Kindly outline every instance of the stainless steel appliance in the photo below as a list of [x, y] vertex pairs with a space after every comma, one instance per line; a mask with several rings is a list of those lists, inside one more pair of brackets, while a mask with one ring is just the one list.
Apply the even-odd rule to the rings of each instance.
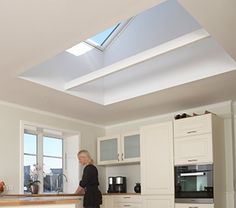
[[117, 176], [115, 182], [115, 189], [116, 193], [125, 193], [127, 192], [126, 177], [121, 176]]
[[117, 176], [115, 177], [108, 177], [108, 191], [106, 192], [111, 193], [126, 193], [127, 191], [126, 177], [121, 176]]
[[180, 166], [176, 166], [175, 169], [175, 201], [178, 203], [213, 203], [214, 194], [213, 189], [213, 167], [212, 163], [207, 165], [198, 165]]

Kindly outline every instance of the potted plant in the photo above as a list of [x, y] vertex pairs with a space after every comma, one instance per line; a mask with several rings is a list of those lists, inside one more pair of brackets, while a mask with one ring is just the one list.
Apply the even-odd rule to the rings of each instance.
[[28, 188], [32, 194], [38, 194], [39, 192], [39, 185], [40, 181], [38, 179], [38, 172], [40, 169], [40, 167], [36, 164], [35, 163], [34, 168], [35, 169], [31, 170], [30, 174], [30, 178], [31, 178], [28, 182]]
[[38, 180], [34, 180], [30, 179], [28, 185], [28, 187], [31, 193], [34, 194], [38, 194], [39, 192], [39, 185], [40, 181]]

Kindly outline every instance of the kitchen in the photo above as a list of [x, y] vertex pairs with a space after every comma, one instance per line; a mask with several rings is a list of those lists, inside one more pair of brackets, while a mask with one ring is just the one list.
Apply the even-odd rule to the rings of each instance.
[[[3, 201], [14, 200], [28, 189], [24, 185], [24, 158], [36, 157], [41, 169], [38, 174], [40, 193], [44, 196], [43, 200], [38, 194], [33, 203], [38, 203], [41, 199], [43, 206], [68, 207], [77, 203], [82, 207], [82, 196], [76, 196], [72, 194], [77, 186], [82, 174], [82, 168], [77, 161], [76, 154], [79, 149], [88, 149], [95, 161], [99, 174], [100, 188], [103, 194], [103, 207], [161, 207], [165, 208], [212, 207], [225, 207], [230, 208], [235, 206], [235, 111], [235, 61], [228, 56], [234, 57], [232, 52], [217, 35], [208, 24], [204, 24], [204, 17], [196, 19], [204, 25], [204, 31], [181, 6], [191, 12], [191, 5], [185, 1], [167, 1], [158, 5], [156, 1], [150, 1], [145, 5], [138, 4], [135, 11], [124, 11], [124, 20], [139, 14], [133, 19], [123, 23], [118, 35], [106, 49], [105, 65], [97, 59], [94, 59], [94, 66], [85, 70], [90, 71], [104, 69], [113, 63], [114, 71], [105, 75], [97, 74], [96, 80], [91, 80], [92, 75], [80, 74], [82, 81], [78, 80], [78, 74], [68, 80], [65, 74], [65, 93], [61, 88], [60, 74], [54, 74], [54, 67], [65, 66], [59, 60], [67, 61], [76, 58], [66, 52], [58, 55], [59, 49], [55, 53], [56, 57], [48, 54], [52, 59], [45, 58], [40, 61], [32, 58], [32, 47], [27, 54], [34, 63], [23, 65], [16, 71], [2, 72], [7, 78], [1, 78], [2, 87], [0, 101], [1, 146], [0, 157], [0, 179], [5, 182], [4, 191], [0, 196], [13, 195], [0, 198], [0, 206], [5, 206]], [[115, 44], [125, 38], [122, 35], [136, 28], [142, 15], [140, 12], [151, 8], [150, 13], [155, 10], [156, 19], [161, 29], [153, 32], [153, 36], [149, 36], [150, 41], [159, 34], [167, 44], [156, 41], [156, 45], [144, 45], [140, 38], [141, 49], [130, 52], [127, 45], [126, 51], [111, 57], [107, 51], [116, 51], [120, 46]], [[203, 185], [197, 185], [200, 191], [209, 193], [208, 199], [196, 203], [193, 199], [194, 193], [189, 198], [194, 201], [183, 201], [176, 198], [183, 193], [176, 191], [183, 188], [181, 182], [194, 178], [203, 178]], [[109, 183], [117, 176], [127, 177], [117, 179], [126, 183], [123, 194], [108, 193]], [[122, 2], [115, 12], [113, 21], [92, 31], [79, 40], [85, 39], [119, 21], [119, 15], [126, 4]], [[33, 153], [33, 147], [26, 151], [24, 137], [26, 133], [37, 135], [37, 147]], [[54, 141], [53, 138], [63, 139], [63, 146], [61, 145], [60, 155], [52, 151], [50, 145], [43, 148], [43, 144]], [[132, 59], [126, 60], [131, 69], [120, 70], [119, 59], [130, 54]], [[164, 22], [166, 29], [173, 28], [174, 34], [161, 33], [164, 20], [171, 14], [171, 21]], [[61, 166], [42, 168], [47, 161], [63, 161]], [[150, 68], [143, 73], [143, 67], [141, 62], [143, 57], [150, 59]], [[100, 87], [102, 77], [107, 75], [107, 84], [103, 93]], [[134, 188], [137, 182], [141, 184], [141, 193], [135, 193]], [[1, 68], [10, 68], [10, 61], [3, 61]], [[163, 69], [154, 74], [154, 64]], [[178, 56], [175, 67], [171, 67], [173, 58]], [[164, 72], [169, 66], [172, 71], [166, 76]], [[65, 205], [53, 205], [53, 201], [60, 201]], [[188, 122], [192, 124], [198, 123], [187, 131]], [[208, 167], [207, 174], [201, 165], [213, 165]], [[78, 42], [64, 44], [64, 49]], [[214, 177], [208, 177], [208, 172], [213, 170]], [[21, 200], [28, 205], [31, 198], [30, 198]], [[222, 48], [211, 39], [211, 35], [216, 39]], [[132, 72], [132, 64], [136, 65], [141, 64]], [[175, 119], [184, 113], [187, 118]], [[185, 172], [175, 168], [184, 166]], [[184, 135], [184, 131], [190, 132], [190, 137]], [[193, 72], [197, 68], [203, 68], [197, 73]], [[91, 51], [90, 58], [98, 51]], [[197, 12], [193, 11], [192, 15], [197, 18]], [[231, 11], [227, 4], [226, 13]], [[182, 178], [177, 185], [176, 178]], [[46, 196], [51, 189], [53, 194]], [[158, 60], [152, 59], [154, 53]], [[188, 172], [187, 166], [194, 172]], [[51, 185], [46, 188], [46, 181]], [[187, 67], [182, 63], [188, 61]], [[142, 24], [148, 25], [145, 19]], [[178, 72], [186, 75], [178, 76]], [[229, 32], [235, 31], [231, 27]], [[138, 79], [132, 82], [133, 77]], [[178, 25], [177, 30], [173, 25]], [[85, 61], [82, 65], [86, 68]], [[149, 18], [146, 12], [145, 18]], [[112, 183], [109, 189], [113, 189]], [[163, 44], [162, 48], [157, 45]], [[145, 35], [151, 33], [146, 31]], [[111, 87], [113, 81], [115, 86]]]

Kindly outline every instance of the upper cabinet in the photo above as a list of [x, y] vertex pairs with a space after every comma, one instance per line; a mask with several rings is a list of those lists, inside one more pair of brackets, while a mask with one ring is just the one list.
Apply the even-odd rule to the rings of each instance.
[[98, 150], [97, 153], [98, 165], [99, 165], [113, 164], [119, 162], [120, 158], [120, 136], [118, 135], [110, 137], [102, 137], [98, 138], [97, 142], [97, 146]]
[[141, 174], [142, 194], [149, 195], [157, 195], [155, 194], [164, 195], [174, 195], [174, 175], [173, 152], [173, 126], [172, 122], [163, 123], [142, 127], [140, 132], [141, 138]]
[[124, 134], [121, 137], [121, 146], [122, 152], [121, 154], [122, 158], [121, 158], [123, 162], [135, 162], [140, 161], [140, 134], [136, 132], [132, 132], [134, 133]]
[[207, 114], [198, 116], [177, 120], [174, 121], [174, 147], [175, 165], [195, 164], [204, 163], [213, 163], [213, 145], [212, 140], [213, 142], [212, 125], [212, 114]]
[[140, 136], [138, 132], [132, 132], [132, 133], [110, 136], [102, 137], [98, 138], [97, 143], [97, 156], [98, 162], [97, 160], [98, 165], [109, 165], [126, 163], [135, 162], [139, 162], [140, 160]]
[[176, 138], [188, 136], [203, 134], [210, 133], [212, 132], [212, 114], [206, 114], [204, 115], [191, 117], [177, 120], [174, 121], [174, 137]]

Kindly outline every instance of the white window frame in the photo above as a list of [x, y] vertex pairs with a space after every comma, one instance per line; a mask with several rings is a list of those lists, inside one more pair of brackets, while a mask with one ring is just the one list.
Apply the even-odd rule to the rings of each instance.
[[99, 45], [95, 43], [88, 38], [88, 39], [84, 41], [86, 43], [101, 51], [104, 51], [113, 41], [126, 27], [131, 21], [134, 18], [130, 18], [129, 20], [121, 22], [118, 24], [117, 25], [111, 33], [104, 41], [102, 44], [103, 45]]
[[[36, 129], [52, 129], [58, 132], [64, 132], [69, 133], [74, 135], [78, 135], [78, 137], [81, 138], [81, 134], [80, 132], [64, 129], [60, 129], [55, 127], [39, 124], [21, 120], [20, 123], [20, 156], [19, 154], [20, 162], [20, 167], [19, 182], [20, 180], [19, 187], [19, 191], [22, 195], [24, 192], [24, 135], [26, 127], [31, 126], [33, 127], [32, 129], [27, 129], [27, 132], [32, 133], [34, 133], [35, 131], [34, 127], [37, 127]], [[67, 166], [66, 162], [67, 154], [65, 151], [65, 144], [63, 136], [55, 135], [56, 134], [45, 133], [41, 130], [38, 132], [36, 132], [38, 136], [38, 137], [42, 137], [41, 138], [37, 138], [38, 144], [36, 145], [40, 145], [37, 148], [37, 155], [36, 157], [40, 159], [37, 161], [39, 166], [43, 168], [43, 136], [56, 138], [59, 139], [63, 139], [63, 162], [62, 160], [63, 168], [63, 172], [66, 176], [67, 174]], [[40, 193], [43, 193], [43, 183], [40, 183]], [[40, 174], [38, 179], [43, 182], [43, 174]], [[65, 188], [66, 182], [64, 178], [63, 179], [63, 189]], [[79, 139], [79, 146], [81, 146], [81, 140]], [[77, 171], [81, 172], [81, 169]]]

